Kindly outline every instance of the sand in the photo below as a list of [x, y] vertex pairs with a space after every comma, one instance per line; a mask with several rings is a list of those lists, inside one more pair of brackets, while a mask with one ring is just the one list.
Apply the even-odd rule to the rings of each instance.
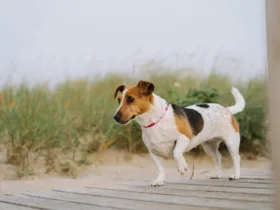
[[[74, 178], [56, 173], [45, 174], [40, 165], [36, 165], [37, 175], [26, 177], [18, 180], [15, 175], [15, 171], [12, 166], [4, 164], [3, 157], [1, 162], [1, 152], [0, 155], [0, 176], [1, 180], [0, 185], [0, 194], [15, 193], [31, 192], [48, 191], [52, 189], [65, 188], [75, 188], [87, 186], [96, 186], [111, 185], [115, 183], [119, 180], [123, 180], [150, 181], [156, 177], [156, 168], [154, 163], [148, 154], [130, 154], [126, 152], [109, 150], [99, 155], [99, 158], [89, 165], [80, 167], [77, 168], [78, 177]], [[189, 165], [190, 170], [182, 177], [177, 170], [174, 160], [165, 160], [166, 174], [166, 181], [170, 180], [183, 179], [187, 181], [191, 176], [193, 160], [195, 160], [195, 170], [193, 179], [207, 179], [213, 174], [214, 170], [212, 161], [209, 156], [202, 155], [198, 157], [191, 155], [186, 155], [186, 159]], [[254, 159], [248, 159], [246, 155], [241, 155], [241, 175], [250, 172], [271, 172], [271, 161], [263, 157], [254, 157]], [[223, 168], [223, 176], [228, 177], [232, 174], [232, 163], [229, 156], [223, 156], [222, 162]]]

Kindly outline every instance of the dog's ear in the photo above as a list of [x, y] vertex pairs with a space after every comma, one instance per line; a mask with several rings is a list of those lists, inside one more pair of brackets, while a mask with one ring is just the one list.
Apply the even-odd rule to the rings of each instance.
[[114, 99], [115, 99], [119, 91], [120, 92], [122, 93], [125, 87], [125, 85], [120, 85], [120, 86], [116, 88], [114, 95]]
[[140, 80], [137, 85], [137, 86], [140, 90], [140, 92], [147, 95], [151, 94], [154, 90], [154, 88], [155, 88], [153, 83], [141, 80]]

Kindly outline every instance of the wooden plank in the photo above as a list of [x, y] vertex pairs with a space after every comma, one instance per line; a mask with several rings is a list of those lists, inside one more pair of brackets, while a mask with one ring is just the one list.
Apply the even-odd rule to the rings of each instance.
[[34, 208], [22, 206], [14, 205], [6, 203], [0, 203], [0, 209], [3, 210], [32, 210], [37, 209], [39, 208]]
[[87, 187], [85, 188], [99, 189], [110, 190], [125, 191], [129, 192], [148, 193], [163, 195], [179, 196], [186, 197], [197, 197], [226, 200], [240, 201], [244, 201], [265, 202], [272, 202], [272, 196], [268, 195], [255, 195], [238, 193], [220, 192], [211, 193], [202, 191], [189, 191], [177, 189], [154, 188], [151, 187], [141, 188], [130, 186], [112, 186], [110, 187], [104, 187], [100, 188], [96, 187]]
[[280, 176], [280, 166], [278, 162], [280, 158], [280, 141], [279, 143], [280, 135], [280, 131], [279, 127], [280, 123], [280, 112], [279, 105], [280, 99], [279, 95], [280, 85], [280, 58], [280, 8], [280, 4], [279, 0], [266, 0], [266, 26], [267, 48], [268, 74], [268, 87], [269, 121], [269, 134], [270, 144], [272, 152], [272, 156], [273, 168], [275, 173], [276, 181], [276, 190], [275, 209], [280, 209], [280, 182], [278, 177]]
[[273, 171], [269, 171], [263, 172], [257, 171], [259, 172], [252, 172], [246, 173], [242, 173], [242, 175], [247, 175], [245, 176], [251, 175], [264, 176], [268, 176], [273, 177]]
[[243, 179], [248, 179], [251, 180], [249, 179], [258, 180], [273, 180], [271, 176], [265, 176], [251, 175], [246, 175], [248, 176], [244, 176], [240, 177], [241, 181]]
[[115, 208], [109, 208], [91, 205], [80, 204], [74, 203], [65, 202], [57, 200], [51, 200], [39, 198], [35, 198], [24, 196], [1, 196], [0, 199], [0, 203], [2, 202], [17, 205], [28, 207], [31, 207], [43, 210], [66, 210], [73, 209], [94, 210], [115, 210]]
[[187, 185], [206, 186], [210, 186], [225, 187], [242, 188], [261, 189], [274, 189], [274, 188], [273, 184], [262, 184], [257, 182], [255, 183], [239, 183], [234, 181], [222, 182], [215, 180], [211, 181], [196, 181], [192, 180], [194, 181], [187, 181], [189, 182], [181, 181], [174, 181], [168, 182], [168, 184], [177, 185]]
[[[259, 180], [257, 179], [243, 179], [245, 178], [237, 180], [232, 180], [233, 183], [250, 183], [255, 184], [253, 183], [266, 184], [274, 184], [275, 182], [274, 180], [266, 179]], [[228, 180], [230, 179], [219, 179], [216, 181], [223, 182], [232, 182]], [[204, 181], [211, 182], [216, 179], [210, 179], [212, 180], [208, 179], [210, 180], [202, 180]]]
[[170, 180], [170, 182], [178, 181], [186, 183], [191, 182], [211, 183], [234, 183], [234, 184], [238, 183], [243, 184], [241, 183], [254, 184], [269, 184], [273, 185], [274, 184], [274, 180], [262, 180], [250, 179], [246, 179], [232, 180], [226, 179], [220, 178], [222, 179], [210, 179], [204, 180], [206, 179], [200, 180], [196, 179], [190, 180], [188, 179]]
[[[271, 189], [259, 189], [239, 188], [225, 187], [209, 186], [205, 186], [185, 185], [174, 185], [166, 183], [163, 187], [162, 185], [161, 188], [170, 189], [192, 190], [196, 191], [215, 192], [223, 192], [238, 193], [249, 194], [268, 195], [273, 195], [274, 191]], [[137, 183], [133, 184], [133, 186], [141, 188], [147, 188], [148, 184], [149, 183], [138, 182], [140, 183]], [[119, 185], [132, 186], [132, 184], [127, 182], [123, 182], [118, 184], [121, 184]]]
[[[254, 176], [250, 175], [252, 176], [245, 176], [241, 178], [238, 180], [230, 180], [227, 178], [223, 177], [219, 179], [209, 179], [211, 178], [203, 179], [198, 179], [192, 178], [194, 179], [190, 180], [187, 178], [180, 178], [176, 179], [168, 180], [168, 182], [174, 182], [178, 181], [185, 182], [195, 181], [206, 182], [210, 183], [211, 182], [223, 182], [242, 183], [250, 183], [255, 184], [253, 183], [268, 184], [275, 184], [275, 180], [268, 178], [267, 179], [259, 176]], [[127, 179], [125, 180], [119, 180], [122, 181], [129, 181], [136, 182], [134, 181], [140, 182], [138, 181], [145, 182], [149, 182], [152, 180], [146, 179], [140, 179], [142, 180], [136, 179]]]
[[210, 207], [217, 209], [236, 209], [234, 210], [242, 209], [249, 209], [247, 210], [256, 209], [271, 209], [269, 203], [246, 202], [242, 202], [238, 201], [238, 202], [222, 200], [217, 200], [205, 198], [189, 197], [169, 196], [165, 195], [153, 194], [149, 193], [143, 194], [132, 192], [116, 191], [112, 191], [100, 189], [95, 189], [83, 188], [85, 189], [62, 190], [55, 190], [61, 192], [68, 192], [95, 196], [115, 198], [120, 198], [129, 200], [146, 201], [158, 203], [172, 204], [176, 204], [189, 206]]
[[[63, 201], [72, 202], [91, 205], [98, 205], [107, 207], [111, 207], [121, 209], [141, 210], [143, 209], [147, 210], [151, 210], [155, 209], [155, 207], [160, 209], [163, 210], [180, 210], [186, 206], [178, 205], [168, 204], [148, 202], [146, 201], [140, 201], [123, 199], [115, 198], [111, 198], [96, 196], [84, 194], [71, 193], [67, 192], [63, 192], [51, 191], [53, 192], [34, 193], [23, 194], [29, 196], [36, 198], [38, 198], [53, 199]], [[187, 209], [194, 210], [205, 210], [210, 208], [195, 207], [191, 207], [191, 206]]]
[[240, 177], [241, 178], [247, 177], [251, 177], [262, 178], [273, 179], [273, 171], [268, 171], [264, 172], [256, 172], [242, 173]]

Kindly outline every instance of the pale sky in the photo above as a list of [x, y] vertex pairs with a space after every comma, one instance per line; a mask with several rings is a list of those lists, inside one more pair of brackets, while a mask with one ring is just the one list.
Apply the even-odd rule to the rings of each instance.
[[199, 74], [207, 73], [214, 68], [221, 72], [248, 77], [264, 72], [266, 67], [265, 1], [260, 0], [140, 0], [41, 0], [0, 0], [0, 69], [1, 77], [0, 82], [12, 78], [12, 82], [18, 82], [25, 78], [32, 82], [44, 81], [48, 80], [53, 84], [68, 77], [89, 76], [110, 71], [120, 72], [131, 72], [133, 63], [138, 66], [150, 59], [163, 59], [162, 63], [173, 67], [178, 66], [188, 66], [200, 69]]

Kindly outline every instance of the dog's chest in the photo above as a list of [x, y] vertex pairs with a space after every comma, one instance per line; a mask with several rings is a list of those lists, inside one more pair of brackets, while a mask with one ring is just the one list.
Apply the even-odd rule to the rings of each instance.
[[176, 139], [177, 139], [179, 134], [175, 123], [173, 123], [174, 119], [173, 117], [173, 120], [170, 116], [165, 118], [163, 122], [161, 122], [154, 126], [149, 128], [142, 128], [143, 142], [144, 140], [145, 144], [154, 154], [166, 157], [171, 157], [173, 154], [173, 150], [175, 146]]

